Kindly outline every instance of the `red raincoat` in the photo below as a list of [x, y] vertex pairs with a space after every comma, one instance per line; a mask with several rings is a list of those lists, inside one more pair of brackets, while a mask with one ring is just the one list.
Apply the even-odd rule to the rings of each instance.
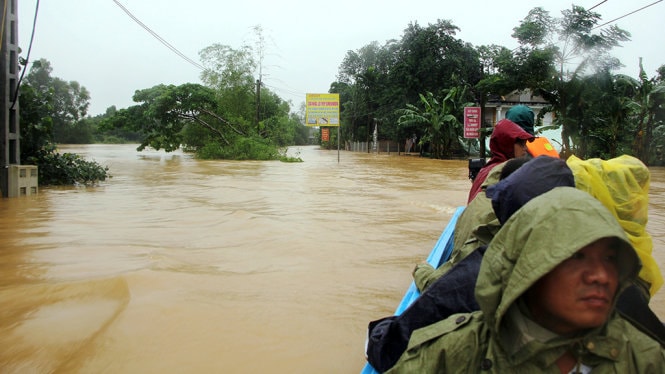
[[514, 152], [514, 145], [517, 139], [529, 140], [535, 137], [524, 130], [518, 125], [507, 119], [503, 119], [496, 124], [490, 138], [490, 146], [491, 158], [479, 172], [474, 181], [471, 188], [468, 199], [468, 204], [481, 191], [483, 183], [491, 170], [497, 165], [515, 157]]

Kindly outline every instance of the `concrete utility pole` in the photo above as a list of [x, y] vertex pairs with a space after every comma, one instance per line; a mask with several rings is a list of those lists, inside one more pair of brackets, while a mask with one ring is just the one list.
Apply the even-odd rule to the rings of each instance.
[[18, 84], [18, 27], [17, 0], [0, 0], [0, 5], [2, 9], [2, 19], [0, 31], [1, 35], [0, 70], [0, 187], [3, 197], [10, 196], [9, 191], [11, 180], [10, 165], [20, 165], [20, 144], [19, 109], [17, 96]]
[[256, 80], [256, 109], [255, 120], [255, 124], [257, 128], [257, 134], [260, 134], [259, 122], [260, 120], [260, 96], [261, 84], [261, 80], [260, 78]]

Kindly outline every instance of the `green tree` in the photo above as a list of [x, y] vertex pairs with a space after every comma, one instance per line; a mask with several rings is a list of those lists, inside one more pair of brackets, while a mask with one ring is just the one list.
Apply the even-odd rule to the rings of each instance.
[[200, 74], [203, 84], [213, 90], [217, 96], [220, 111], [228, 114], [228, 120], [236, 122], [247, 121], [252, 121], [256, 113], [255, 83], [254, 74], [257, 64], [254, 59], [252, 47], [244, 46], [238, 49], [234, 49], [229, 46], [220, 44], [214, 44], [203, 49], [199, 54], [203, 65], [206, 69]]
[[53, 70], [49, 61], [45, 59], [41, 59], [34, 62], [25, 78], [25, 83], [33, 88], [40, 96], [48, 98], [50, 118], [53, 122], [51, 127], [54, 142], [59, 143], [71, 142], [78, 143], [88, 143], [93, 141], [91, 131], [84, 121], [89, 105], [90, 96], [88, 90], [75, 81], [67, 82], [59, 78], [50, 76]]
[[[127, 118], [120, 119], [120, 115], [116, 117], [118, 110], [115, 106], [111, 106], [103, 113], [89, 119], [90, 125], [92, 127], [96, 142], [110, 144], [140, 143], [142, 136], [138, 131], [132, 130], [132, 126], [108, 126], [108, 128], [104, 126], [105, 122], [114, 118], [125, 123], [131, 121]], [[138, 128], [141, 126], [134, 126], [134, 128]]]
[[637, 91], [635, 95], [635, 104], [636, 108], [634, 122], [636, 124], [633, 135], [634, 139], [632, 146], [634, 154], [643, 161], [648, 164], [654, 162], [656, 158], [653, 151], [658, 151], [658, 146], [660, 146], [660, 153], [665, 143], [665, 137], [663, 137], [665, 122], [665, 64], [658, 69], [658, 76], [649, 79], [643, 68], [641, 58], [640, 65], [639, 81], [637, 85]]
[[[225, 145], [230, 145], [233, 138], [238, 135], [243, 136], [247, 135], [246, 129], [241, 125], [234, 124], [220, 115], [215, 91], [211, 89], [198, 84], [187, 83], [179, 86], [169, 85], [158, 85], [149, 89], [137, 90], [133, 98], [134, 101], [140, 103], [137, 110], [132, 114], [127, 113], [129, 116], [140, 119], [131, 123], [140, 126], [140, 132], [144, 134], [144, 138], [137, 150], [141, 150], [149, 146], [157, 150], [164, 149], [168, 152], [176, 150], [184, 143], [189, 146], [202, 146], [209, 141], [220, 142]], [[200, 139], [189, 137], [185, 143], [183, 131], [184, 126], [198, 126], [206, 131], [206, 138]]]
[[87, 161], [75, 154], [68, 153], [62, 154], [58, 153], [54, 140], [54, 127], [85, 128], [82, 121], [88, 106], [87, 90], [83, 87], [74, 82], [66, 83], [61, 79], [52, 77], [50, 63], [44, 59], [40, 59], [33, 64], [20, 87], [20, 121], [21, 143], [21, 163], [38, 165], [40, 185], [59, 184], [72, 184], [76, 183], [91, 184], [105, 180], [108, 176], [108, 168], [91, 161]]
[[416, 102], [421, 92], [430, 92], [439, 94], [444, 90], [460, 84], [475, 84], [480, 78], [480, 67], [477, 52], [472, 46], [455, 37], [459, 28], [447, 20], [437, 20], [437, 22], [426, 27], [422, 27], [415, 23], [409, 25], [405, 30], [397, 51], [395, 59], [394, 71], [391, 75], [392, 88], [402, 87], [399, 91], [409, 102], [412, 97]]
[[449, 90], [441, 101], [430, 92], [420, 96], [422, 109], [412, 104], [407, 104], [405, 109], [400, 111], [401, 115], [398, 120], [398, 126], [405, 128], [412, 129], [416, 127], [420, 129], [422, 134], [420, 141], [421, 146], [429, 143], [429, 148], [434, 158], [452, 157], [454, 153], [463, 151], [462, 137], [463, 125], [459, 119], [462, 114], [463, 107], [472, 104], [463, 101], [465, 97], [465, 88], [456, 87]]
[[[552, 18], [547, 11], [539, 7], [532, 9], [519, 26], [515, 27], [513, 35], [520, 43], [520, 55], [535, 62], [536, 67], [539, 61], [548, 73], [553, 66], [558, 73], [552, 78], [529, 80], [529, 72], [518, 67], [518, 74], [512, 74], [527, 82], [526, 86], [550, 102], [552, 106], [547, 110], [555, 113], [555, 125], [560, 126], [564, 154], [571, 154], [571, 137], [582, 139], [574, 131], [574, 122], [583, 120], [582, 117], [567, 118], [566, 116], [574, 112], [567, 109], [577, 104], [567, 101], [577, 95], [567, 93], [566, 89], [579, 87], [575, 82], [569, 83], [585, 74], [587, 69], [592, 68], [593, 71], [613, 70], [620, 66], [620, 62], [608, 53], [622, 42], [629, 40], [631, 34], [615, 25], [598, 28], [600, 15], [579, 6], [574, 5], [569, 9], [562, 11], [560, 18]], [[575, 66], [572, 70], [567, 67]]]
[[637, 104], [634, 99], [639, 89], [639, 82], [631, 77], [624, 75], [612, 75], [609, 71], [605, 70], [596, 74], [597, 79], [591, 80], [600, 87], [603, 93], [595, 98], [598, 100], [599, 105], [604, 111], [606, 120], [598, 133], [601, 141], [598, 148], [605, 148], [606, 158], [614, 158], [621, 154], [631, 152], [629, 138], [632, 134], [634, 125], [628, 126], [633, 113], [638, 109]]
[[560, 106], [564, 119], [563, 124], [569, 133], [572, 142], [570, 151], [580, 157], [585, 158], [591, 157], [612, 158], [622, 154], [632, 154], [648, 164], [654, 159], [654, 155], [649, 151], [652, 144], [657, 144], [657, 133], [653, 131], [661, 124], [664, 118], [663, 104], [665, 104], [665, 91], [655, 78], [647, 79], [643, 71], [639, 80], [622, 74], [613, 74], [606, 70], [590, 75], [575, 74], [563, 84], [565, 88], [559, 96], [566, 106]]
[[262, 112], [265, 117], [259, 124], [259, 135], [254, 129], [249, 113], [241, 107], [229, 106], [227, 100], [236, 100], [237, 87], [229, 86], [214, 88], [191, 83], [178, 86], [170, 85], [160, 85], [137, 91], [132, 99], [139, 104], [129, 108], [116, 111], [113, 117], [106, 119], [102, 125], [106, 130], [122, 128], [141, 134], [142, 138], [138, 149], [142, 150], [146, 147], [165, 150], [169, 152], [182, 147], [186, 150], [196, 152], [197, 156], [203, 158], [252, 159], [275, 159], [280, 157], [278, 148], [294, 143], [300, 121], [288, 115], [289, 105], [267, 89], [262, 96]]
[[374, 122], [380, 123], [379, 140], [388, 139], [399, 141], [412, 133], [404, 133], [408, 129], [396, 125], [400, 115], [397, 111], [409, 104], [414, 105], [420, 102], [420, 93], [429, 92], [438, 97], [444, 96], [448, 89], [455, 86], [474, 85], [480, 78], [480, 67], [476, 51], [471, 45], [456, 38], [455, 34], [459, 29], [449, 21], [439, 20], [435, 23], [422, 28], [418, 23], [409, 24], [400, 40], [390, 40], [381, 47], [377, 42], [373, 42], [355, 51], [349, 51], [340, 66], [337, 81], [332, 84], [329, 92], [339, 93], [342, 104], [341, 113], [343, 123], [349, 126], [341, 128], [345, 139], [370, 141], [374, 128]]
[[388, 122], [392, 114], [391, 97], [390, 88], [387, 81], [390, 68], [390, 53], [394, 51], [392, 43], [382, 47], [375, 41], [355, 51], [348, 52], [339, 68], [338, 81], [332, 83], [329, 92], [340, 94], [342, 123], [347, 124], [341, 128], [343, 137], [352, 141], [370, 141], [375, 118], [380, 118]]
[[594, 157], [609, 158], [615, 157], [622, 153], [630, 152], [628, 138], [631, 132], [631, 128], [627, 124], [632, 112], [635, 108], [633, 99], [637, 84], [636, 80], [623, 75], [613, 75], [606, 70], [587, 76], [583, 76], [569, 81], [568, 92], [573, 92], [579, 97], [570, 97], [569, 103], [576, 103], [569, 106], [564, 114], [569, 118], [576, 118], [575, 123], [568, 126], [573, 130], [574, 146], [573, 150], [575, 154], [582, 158]]
[[53, 148], [52, 144], [53, 132], [53, 121], [50, 110], [51, 106], [48, 95], [44, 95], [39, 91], [35, 90], [30, 84], [23, 83], [20, 88], [20, 119], [21, 153], [20, 157], [23, 163], [26, 163], [30, 158], [35, 156], [44, 150], [49, 148]]

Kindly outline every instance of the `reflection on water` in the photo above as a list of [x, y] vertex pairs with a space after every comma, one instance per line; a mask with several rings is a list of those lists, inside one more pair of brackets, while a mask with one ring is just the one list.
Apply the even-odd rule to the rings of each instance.
[[[392, 313], [408, 284], [413, 264], [424, 259], [456, 207], [465, 203], [469, 187], [465, 161], [443, 161], [401, 156], [342, 152], [338, 163], [337, 152], [310, 147], [292, 148], [305, 163], [198, 161], [183, 153], [135, 152], [135, 146], [97, 145], [66, 149], [109, 166], [113, 178], [96, 187], [42, 188], [37, 196], [0, 200], [0, 231], [4, 245], [0, 255], [0, 346], [0, 367], [2, 372], [101, 372], [358, 372], [364, 363], [363, 346], [367, 322]], [[658, 261], [664, 264], [665, 171], [653, 169], [650, 226]], [[659, 315], [665, 316], [663, 292], [652, 301]]]

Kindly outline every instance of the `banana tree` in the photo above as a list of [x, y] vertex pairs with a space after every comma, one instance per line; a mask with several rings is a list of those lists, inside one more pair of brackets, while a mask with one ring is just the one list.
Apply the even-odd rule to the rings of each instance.
[[401, 129], [418, 128], [422, 134], [419, 141], [421, 147], [429, 142], [432, 158], [451, 158], [455, 151], [463, 149], [463, 145], [461, 141], [463, 129], [463, 124], [459, 119], [462, 113], [463, 107], [471, 104], [465, 101], [467, 90], [463, 87], [454, 87], [445, 91], [445, 96], [440, 101], [433, 93], [419, 94], [421, 107], [407, 103], [406, 108], [399, 110], [398, 125]]
[[663, 125], [663, 120], [665, 116], [665, 81], [655, 78], [648, 78], [643, 68], [641, 58], [640, 61], [640, 69], [638, 89], [635, 98], [637, 118], [635, 120], [636, 126], [634, 134], [633, 148], [633, 152], [638, 158], [647, 163], [651, 162], [652, 150], [651, 146], [658, 144], [658, 139], [657, 135], [654, 131], [658, 125]]

